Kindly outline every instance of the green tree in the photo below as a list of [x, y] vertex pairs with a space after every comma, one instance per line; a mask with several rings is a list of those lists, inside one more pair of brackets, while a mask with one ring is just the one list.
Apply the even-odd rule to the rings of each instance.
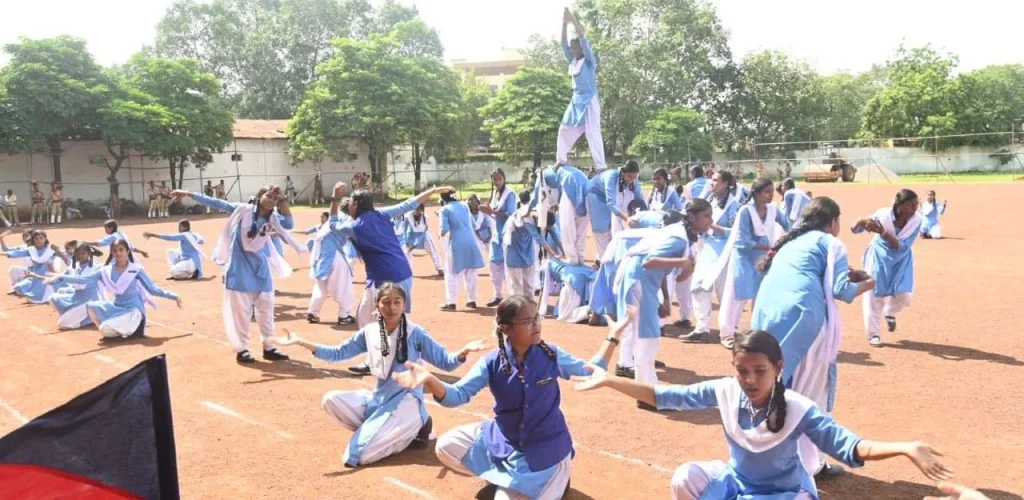
[[876, 65], [870, 70], [856, 75], [846, 72], [837, 73], [821, 77], [821, 85], [827, 108], [827, 119], [823, 132], [826, 139], [846, 140], [854, 138], [860, 130], [862, 121], [862, 113], [867, 102], [873, 97], [885, 86], [886, 80], [885, 66]]
[[17, 130], [7, 142], [8, 146], [23, 151], [35, 151], [42, 146], [51, 157], [54, 181], [62, 181], [61, 158], [63, 153], [62, 140], [96, 138], [98, 111], [109, 97], [110, 91], [108, 80], [87, 49], [84, 41], [66, 36], [56, 38], [35, 40], [23, 39], [18, 43], [10, 44], [4, 48], [12, 59], [3, 72], [3, 81], [6, 95], [4, 109], [17, 125]]
[[[1024, 123], [1024, 64], [1008, 64], [991, 66], [960, 75], [957, 79], [957, 90], [956, 103], [958, 132], [964, 134], [1007, 133], [1013, 131], [1020, 135]], [[999, 135], [982, 136], [964, 137], [961, 143], [980, 145], [1008, 145], [1009, 138]]]
[[703, 116], [691, 109], [678, 106], [671, 106], [659, 110], [646, 124], [634, 141], [631, 147], [632, 152], [641, 156], [646, 161], [667, 161], [672, 162], [684, 160], [688, 161], [697, 160], [710, 161], [713, 150], [713, 140], [705, 131], [706, 124]]
[[535, 167], [540, 165], [541, 155], [554, 149], [558, 131], [567, 101], [566, 97], [571, 94], [571, 86], [567, 77], [551, 70], [529, 67], [523, 67], [505, 84], [499, 92], [480, 112], [484, 119], [484, 127], [490, 131], [493, 145], [504, 150], [506, 154], [517, 159], [524, 153], [533, 155]]
[[190, 164], [200, 168], [212, 162], [214, 153], [221, 152], [232, 140], [234, 118], [219, 96], [221, 83], [211, 74], [200, 71], [197, 62], [192, 60], [170, 60], [137, 55], [123, 69], [130, 87], [154, 98], [153, 104], [165, 107], [166, 113], [161, 116], [166, 119], [173, 119], [165, 129], [148, 137], [139, 147], [147, 156], [157, 159], [167, 159], [169, 165], [172, 188], [182, 188], [185, 167]]
[[526, 60], [527, 65], [550, 70], [557, 72], [565, 70], [568, 66], [563, 53], [562, 49], [558, 40], [542, 36], [538, 34], [534, 34], [529, 37], [526, 46], [528, 47], [521, 52]]

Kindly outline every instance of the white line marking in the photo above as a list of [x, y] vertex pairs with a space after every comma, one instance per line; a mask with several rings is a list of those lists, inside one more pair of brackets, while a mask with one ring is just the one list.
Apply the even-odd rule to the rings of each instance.
[[13, 407], [4, 401], [5, 400], [0, 399], [0, 407], [2, 407], [8, 412], [17, 420], [21, 423], [24, 424], [29, 422], [29, 419], [23, 415]]
[[616, 453], [600, 450], [596, 450], [601, 454], [606, 456], [638, 465], [646, 466], [664, 473], [672, 473], [672, 470], [656, 464], [650, 463], [650, 464], [640, 459], [629, 457]]
[[34, 325], [29, 325], [29, 329], [36, 333], [41, 334], [45, 334], [50, 333], [45, 330], [41, 328]]
[[8, 314], [2, 311], [0, 311], [0, 318], [7, 318], [8, 316]]
[[201, 404], [208, 409], [212, 410], [231, 417], [236, 418], [252, 425], [265, 428], [273, 431], [281, 437], [287, 439], [295, 439], [295, 436], [289, 433], [275, 429], [269, 426], [259, 422], [238, 412], [218, 404], [208, 401], [203, 401]]
[[391, 477], [386, 477], [385, 479], [392, 484], [402, 489], [428, 499], [434, 498], [432, 495], [424, 491], [409, 485], [395, 478]]
[[114, 366], [122, 370], [128, 370], [130, 367], [124, 364], [118, 362], [114, 359], [104, 355], [100, 354], [96, 354], [95, 358], [100, 361]]
[[188, 334], [202, 338], [216, 343], [222, 345], [231, 347], [229, 343], [219, 339], [215, 339], [195, 331], [191, 331], [182, 329], [159, 322], [153, 321], [147, 319], [148, 324], [156, 326], [180, 333], [184, 334]]

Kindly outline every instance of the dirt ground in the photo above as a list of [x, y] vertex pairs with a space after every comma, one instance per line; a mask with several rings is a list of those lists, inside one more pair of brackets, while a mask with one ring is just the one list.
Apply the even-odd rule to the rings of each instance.
[[[144, 264], [159, 285], [183, 294], [184, 310], [165, 300], [150, 315], [149, 339], [101, 344], [96, 330], [56, 332], [56, 312], [48, 306], [33, 306], [11, 296], [0, 296], [0, 318], [7, 326], [0, 337], [0, 436], [148, 357], [166, 352], [169, 364], [181, 487], [183, 498], [297, 498], [393, 499], [397, 496], [448, 499], [472, 499], [483, 482], [444, 470], [430, 449], [408, 451], [369, 467], [345, 469], [339, 457], [351, 435], [320, 409], [321, 396], [329, 390], [368, 388], [371, 380], [350, 376], [344, 368], [361, 360], [331, 365], [313, 359], [303, 348], [286, 348], [292, 362], [238, 366], [222, 332], [220, 276], [199, 283], [167, 281], [166, 242], [141, 239], [142, 231], [176, 232], [175, 220], [125, 220], [121, 227], [135, 243], [153, 254]], [[1024, 469], [1019, 462], [1024, 436], [1014, 430], [1024, 409], [1024, 388], [1012, 381], [1024, 374], [1024, 337], [1017, 330], [1023, 321], [1024, 269], [1013, 259], [1024, 255], [1024, 234], [1019, 219], [1024, 184], [947, 184], [939, 186], [939, 198], [949, 200], [948, 213], [942, 219], [944, 241], [919, 240], [915, 246], [916, 288], [913, 305], [899, 317], [899, 331], [883, 335], [883, 349], [867, 345], [859, 303], [840, 306], [845, 329], [835, 418], [863, 437], [884, 440], [927, 440], [945, 452], [959, 482], [982, 489], [993, 498], [1019, 498], [1024, 488]], [[612, 392], [575, 393], [562, 381], [562, 406], [576, 444], [571, 499], [667, 498], [671, 472], [684, 461], [728, 458], [717, 411], [658, 413], [641, 412], [629, 399]], [[414, 258], [415, 298], [413, 320], [452, 350], [475, 338], [490, 338], [493, 310], [440, 312], [444, 283], [433, 274], [428, 256]], [[918, 499], [937, 492], [908, 460], [877, 462], [819, 486], [826, 499]], [[732, 374], [729, 354], [717, 344], [687, 345], [670, 329], [657, 356], [670, 367], [658, 372], [661, 382], [686, 384]], [[356, 328], [306, 324], [304, 317], [311, 289], [306, 258], [289, 251], [296, 275], [278, 283], [277, 324], [321, 343], [339, 343]], [[837, 198], [844, 211], [844, 225], [887, 205], [901, 186], [815, 185], [812, 192]], [[582, 357], [590, 357], [603, 341], [605, 329], [545, 321], [544, 338]], [[430, 405], [436, 433], [489, 416], [493, 400], [485, 390], [458, 411]], [[102, 227], [94, 221], [50, 231], [51, 242], [102, 237]], [[203, 216], [192, 225], [212, 245], [224, 222], [224, 216]], [[858, 261], [870, 237], [843, 232], [853, 262]], [[298, 228], [315, 224], [319, 210], [298, 211]], [[481, 277], [478, 303], [490, 300], [490, 278]], [[326, 320], [336, 313], [329, 302], [321, 316]], [[930, 185], [911, 185], [923, 197]], [[361, 294], [362, 270], [357, 273], [357, 294]], [[209, 262], [207, 274], [220, 274]], [[475, 358], [453, 375], [462, 375]]]

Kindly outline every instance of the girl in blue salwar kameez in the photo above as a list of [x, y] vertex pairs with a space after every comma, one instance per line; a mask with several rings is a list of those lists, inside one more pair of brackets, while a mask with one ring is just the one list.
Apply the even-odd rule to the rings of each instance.
[[371, 464], [415, 445], [423, 447], [431, 437], [432, 423], [427, 411], [422, 388], [406, 388], [392, 379], [392, 375], [408, 371], [410, 365], [419, 367], [424, 360], [444, 371], [454, 370], [465, 362], [468, 354], [485, 349], [482, 341], [472, 341], [457, 353], [450, 353], [433, 339], [425, 329], [407, 321], [405, 313], [406, 292], [395, 283], [382, 283], [377, 291], [376, 309], [379, 314], [377, 322], [366, 325], [352, 337], [337, 346], [321, 345], [306, 341], [286, 330], [288, 336], [277, 340], [280, 345], [298, 344], [311, 351], [316, 358], [330, 362], [339, 362], [367, 353], [370, 372], [377, 380], [375, 390], [333, 390], [323, 396], [322, 405], [325, 411], [343, 426], [354, 432], [341, 458], [346, 467]]
[[204, 278], [203, 267], [203, 261], [206, 257], [200, 246], [204, 244], [202, 236], [191, 231], [191, 224], [189, 220], [183, 218], [178, 225], [178, 234], [160, 234], [148, 232], [143, 233], [144, 239], [156, 238], [166, 241], [179, 242], [179, 249], [172, 248], [167, 250], [167, 259], [171, 279], [178, 280], [200, 280]]
[[[92, 318], [88, 316], [87, 306], [89, 302], [100, 300], [99, 281], [82, 284], [70, 284], [57, 290], [49, 299], [50, 304], [54, 306], [59, 315], [58, 322], [58, 329], [67, 330], [83, 328], [93, 323]], [[91, 274], [99, 271], [100, 267], [95, 264], [94, 258], [104, 254], [87, 244], [83, 243], [75, 246], [72, 251], [72, 260], [64, 274], [72, 276], [79, 276]]]
[[695, 410], [718, 408], [730, 455], [729, 461], [689, 462], [677, 468], [671, 480], [671, 497], [676, 500], [775, 500], [818, 499], [814, 478], [801, 464], [797, 441], [806, 437], [835, 458], [853, 467], [863, 466], [865, 462], [905, 455], [931, 480], [943, 480], [952, 477], [951, 471], [936, 458], [940, 453], [924, 442], [889, 442], [864, 440], [820, 411], [814, 403], [796, 392], [786, 389], [782, 382], [783, 360], [781, 348], [773, 336], [763, 331], [750, 331], [737, 335], [733, 350], [733, 364], [737, 374], [735, 378], [724, 378], [691, 385], [650, 385], [600, 372], [577, 385], [576, 390], [584, 391], [608, 387], [662, 410]]
[[28, 264], [27, 271], [21, 280], [13, 285], [10, 294], [22, 297], [34, 304], [45, 304], [54, 291], [53, 287], [40, 277], [55, 271], [55, 266], [57, 262], [64, 259], [64, 255], [56, 247], [51, 245], [44, 230], [33, 230], [31, 244], [2, 253], [12, 259], [26, 259]]

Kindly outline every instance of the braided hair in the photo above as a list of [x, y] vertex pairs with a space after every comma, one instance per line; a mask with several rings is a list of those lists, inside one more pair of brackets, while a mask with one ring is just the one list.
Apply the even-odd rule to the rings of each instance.
[[491, 193], [490, 198], [492, 202], [495, 200], [495, 193], [499, 199], [503, 195], [505, 190], [507, 187], [507, 183], [503, 182], [500, 188], [496, 188], [492, 178], [495, 176], [499, 176], [503, 179], [501, 180], [506, 181], [506, 176], [504, 172], [501, 168], [496, 168], [490, 173], [491, 183]]
[[752, 184], [746, 200], [744, 200], [743, 204], [752, 203], [756, 205], [755, 197], [760, 192], [771, 187], [773, 183], [769, 178], [761, 177], [756, 179]]
[[668, 170], [663, 167], [659, 167], [653, 174], [653, 178], [661, 177], [665, 179], [665, 187], [659, 191], [657, 187], [655, 187], [652, 191], [649, 197], [648, 202], [648, 207], [652, 204], [654, 200], [654, 195], [658, 192], [662, 193], [662, 202], [667, 197], [669, 176]]
[[734, 192], [737, 186], [735, 178], [732, 173], [725, 170], [716, 172], [722, 180], [726, 182], [728, 187], [726, 193], [720, 198], [716, 195], [717, 202], [720, 209], [725, 209], [727, 203], [729, 199]]
[[802, 213], [801, 226], [780, 238], [775, 244], [757, 264], [757, 270], [762, 273], [767, 273], [771, 266], [774, 257], [781, 248], [786, 244], [802, 235], [812, 231], [820, 231], [825, 232], [829, 226], [840, 217], [840, 207], [835, 201], [827, 197], [817, 197], [808, 202]]
[[[404, 364], [408, 359], [408, 323], [404, 311], [399, 319], [399, 330], [397, 342], [397, 351], [395, 359], [395, 363]], [[391, 291], [396, 292], [405, 302], [407, 299], [407, 292], [399, 285], [392, 282], [384, 282], [378, 290], [375, 301], [379, 302], [385, 294]], [[378, 314], [378, 322], [381, 339], [381, 354], [385, 359], [390, 353], [390, 346], [388, 340], [388, 332], [385, 325], [383, 315]]]
[[[775, 337], [763, 330], [750, 330], [737, 334], [733, 348], [733, 353], [764, 354], [772, 365], [778, 365], [783, 358], [781, 347]], [[768, 405], [766, 420], [766, 425], [769, 431], [776, 433], [780, 432], [784, 426], [787, 413], [787, 404], [785, 398], [786, 389], [780, 373], [776, 378]]]
[[673, 210], [669, 210], [665, 212], [662, 218], [662, 227], [666, 227], [677, 223], [684, 222], [685, 218], [684, 213], [679, 211]]
[[103, 252], [94, 247], [83, 242], [79, 242], [75, 240], [71, 240], [66, 244], [75, 248], [72, 253], [71, 266], [74, 269], [79, 267], [77, 256], [80, 252], [87, 252], [88, 256], [87, 267], [93, 267], [94, 263], [93, 262], [95, 257], [99, 257], [103, 255]]
[[913, 190], [907, 189], [901, 189], [895, 197], [892, 207], [892, 213], [894, 221], [899, 215], [899, 206], [907, 202], [913, 201], [918, 199], [918, 195]]
[[688, 241], [692, 244], [696, 242], [699, 236], [693, 227], [692, 218], [703, 212], [708, 212], [712, 211], [712, 207], [709, 201], [702, 198], [695, 198], [687, 201], [684, 207], [684, 216], [682, 219], [682, 223], [686, 231]]
[[273, 186], [269, 185], [265, 185], [260, 188], [254, 197], [250, 198], [250, 203], [255, 207], [256, 211], [252, 219], [252, 223], [250, 229], [245, 235], [250, 239], [256, 238], [257, 234], [263, 235], [266, 231], [266, 227], [259, 228], [257, 224], [257, 218], [260, 208], [260, 201], [265, 194], [273, 189]]
[[[535, 304], [532, 298], [524, 295], [512, 295], [502, 300], [496, 310], [496, 320], [495, 335], [497, 339], [499, 352], [498, 353], [503, 375], [509, 376], [512, 375], [512, 366], [513, 362], [505, 345], [505, 337], [502, 326], [512, 327], [515, 318], [524, 307]], [[557, 356], [553, 349], [542, 340], [538, 345], [541, 350], [551, 359], [557, 359]]]
[[625, 191], [626, 185], [623, 174], [628, 173], [635, 173], [639, 174], [640, 170], [639, 165], [635, 160], [628, 160], [624, 166], [619, 169], [618, 184], [618, 191], [621, 193]]

